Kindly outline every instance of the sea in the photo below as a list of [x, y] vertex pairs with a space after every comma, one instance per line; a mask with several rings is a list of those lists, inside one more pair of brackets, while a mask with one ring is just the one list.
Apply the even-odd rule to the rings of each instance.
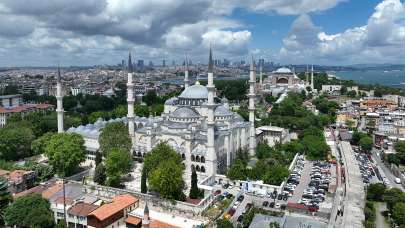
[[379, 84], [387, 86], [396, 88], [405, 89], [405, 70], [358, 70], [354, 71], [344, 71], [330, 72], [336, 75], [339, 79], [351, 80], [355, 81], [361, 84]]

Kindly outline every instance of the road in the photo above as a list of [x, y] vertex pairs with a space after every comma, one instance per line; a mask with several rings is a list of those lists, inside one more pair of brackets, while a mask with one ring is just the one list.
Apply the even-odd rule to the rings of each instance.
[[385, 203], [377, 202], [375, 203], [376, 221], [376, 227], [381, 228], [388, 228], [390, 227], [388, 223], [385, 220], [384, 215], [383, 217], [382, 212], [386, 211], [387, 209]]
[[382, 173], [383, 178], [385, 175], [389, 181], [391, 185], [392, 186], [400, 189], [403, 191], [405, 191], [405, 189], [401, 186], [403, 185], [397, 184], [395, 182], [395, 178], [396, 178], [392, 173], [381, 160], [379, 156], [377, 156], [377, 152], [380, 153], [378, 150], [373, 148], [372, 153], [372, 157], [375, 162], [376, 162], [377, 166], [383, 174]]

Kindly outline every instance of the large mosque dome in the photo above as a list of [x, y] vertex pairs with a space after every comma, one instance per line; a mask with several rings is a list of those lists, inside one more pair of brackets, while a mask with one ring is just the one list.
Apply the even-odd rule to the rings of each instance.
[[292, 72], [289, 68], [283, 67], [278, 69], [274, 72], [276, 73], [287, 74], [293, 73]]
[[198, 83], [195, 83], [197, 84], [188, 87], [180, 94], [179, 98], [188, 99], [207, 99], [208, 97], [208, 89], [204, 86], [203, 86]]

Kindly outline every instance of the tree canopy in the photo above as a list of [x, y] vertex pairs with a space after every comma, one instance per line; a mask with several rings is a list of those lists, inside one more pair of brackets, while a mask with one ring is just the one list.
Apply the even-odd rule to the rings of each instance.
[[57, 173], [62, 176], [67, 176], [73, 174], [74, 172], [79, 166], [81, 162], [85, 161], [85, 152], [84, 141], [81, 135], [73, 133], [60, 133], [52, 136], [47, 144], [45, 148], [45, 155], [49, 158], [49, 162]]
[[129, 135], [127, 126], [124, 123], [120, 122], [115, 122], [111, 123], [108, 123], [103, 129], [99, 137], [100, 149], [103, 153], [105, 157], [109, 152], [114, 149], [119, 148], [127, 152], [129, 152], [132, 146], [131, 140]]
[[24, 124], [20, 124], [16, 126], [9, 125], [0, 129], [0, 159], [8, 160], [8, 161], [12, 160], [16, 160], [27, 157], [32, 155], [31, 150], [31, 142], [33, 141], [34, 137], [32, 130], [28, 126]]
[[6, 209], [4, 214], [4, 218], [7, 225], [11, 226], [15, 225], [19, 227], [40, 227], [49, 228], [53, 227], [54, 223], [53, 213], [50, 209], [50, 205], [48, 201], [38, 194], [29, 194], [29, 195], [18, 198], [8, 207]]
[[112, 148], [109, 152], [106, 158], [105, 163], [107, 178], [107, 185], [117, 187], [119, 187], [121, 178], [122, 175], [131, 171], [133, 164], [133, 162], [131, 154], [127, 151], [123, 149], [116, 148]]
[[361, 148], [363, 151], [367, 151], [367, 152], [371, 150], [373, 146], [373, 140], [370, 136], [366, 135], [367, 136], [362, 137], [359, 142], [359, 144]]

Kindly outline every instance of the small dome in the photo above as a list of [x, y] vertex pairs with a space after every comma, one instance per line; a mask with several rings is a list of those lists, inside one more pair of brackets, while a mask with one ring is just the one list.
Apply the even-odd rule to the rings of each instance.
[[215, 109], [215, 116], [227, 116], [232, 114], [232, 112], [230, 112], [230, 110], [223, 105], [219, 106]]
[[276, 73], [292, 73], [292, 72], [289, 68], [283, 67], [278, 69], [277, 68]]
[[179, 98], [174, 97], [172, 98], [171, 98], [165, 101], [165, 105], [175, 105], [178, 99]]
[[198, 84], [196, 84], [186, 88], [180, 95], [179, 98], [194, 99], [207, 99], [208, 97], [208, 91], [206, 87]]
[[186, 107], [182, 107], [177, 109], [169, 115], [171, 116], [169, 117], [176, 118], [193, 118], [200, 117], [200, 115], [194, 110], [190, 108]]

